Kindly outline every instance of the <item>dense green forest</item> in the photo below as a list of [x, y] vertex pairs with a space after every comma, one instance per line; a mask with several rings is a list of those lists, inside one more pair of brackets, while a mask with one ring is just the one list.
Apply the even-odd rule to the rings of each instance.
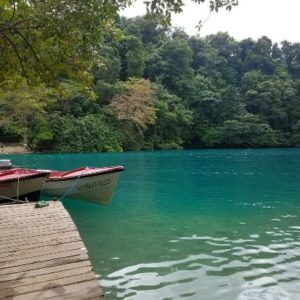
[[[75, 69], [76, 59], [71, 51], [77, 46], [75, 35], [70, 47], [62, 48], [73, 61], [69, 71], [59, 65], [61, 50], [50, 44], [37, 46], [50, 51], [42, 50], [55, 61], [55, 68], [45, 67], [43, 74], [36, 76], [37, 70], [27, 68], [18, 55], [11, 59], [11, 65], [18, 64], [22, 67], [19, 75], [9, 73], [9, 66], [1, 65], [0, 116], [0, 137], [2, 142], [24, 142], [37, 151], [76, 152], [91, 152], [151, 149], [171, 149], [217, 147], [249, 147], [300, 146], [300, 43], [282, 42], [278, 45], [265, 36], [257, 40], [248, 39], [237, 41], [225, 32], [204, 37], [187, 35], [182, 29], [170, 27], [167, 23], [162, 24], [158, 18], [144, 17], [129, 19], [117, 16], [115, 29], [97, 40], [96, 36], [90, 37], [98, 43], [96, 53], [83, 48], [79, 49], [92, 65], [88, 74], [85, 64]], [[26, 51], [35, 53], [23, 38]]]

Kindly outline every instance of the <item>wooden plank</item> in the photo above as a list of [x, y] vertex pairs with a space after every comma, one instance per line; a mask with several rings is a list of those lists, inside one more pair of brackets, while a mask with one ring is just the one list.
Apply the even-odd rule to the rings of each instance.
[[60, 209], [56, 210], [43, 210], [46, 208], [41, 208], [36, 212], [32, 211], [30, 212], [24, 211], [24, 213], [22, 212], [17, 213], [9, 212], [8, 212], [4, 214], [0, 214], [1, 224], [5, 223], [4, 221], [5, 219], [9, 220], [20, 219], [28, 218], [34, 216], [38, 217], [43, 218], [47, 215], [59, 215], [64, 217], [68, 217], [68, 215], [67, 213]]
[[[56, 233], [60, 233], [70, 231], [76, 230], [76, 228], [74, 227], [69, 226], [65, 226], [62, 224], [58, 225], [54, 225], [50, 227], [50, 226], [47, 228], [40, 228], [29, 233], [31, 234], [27, 236], [33, 237], [40, 236], [44, 236], [50, 234]], [[25, 237], [26, 236], [22, 233], [20, 233], [15, 235], [10, 235], [0, 236], [0, 243], [5, 243], [10, 240], [9, 239], [10, 237], [14, 239], [21, 239]]]
[[20, 240], [7, 244], [7, 248], [5, 244], [0, 246], [0, 256], [1, 258], [4, 253], [4, 255], [9, 251], [14, 251], [27, 250], [36, 249], [40, 247], [48, 246], [71, 242], [80, 241], [81, 239], [77, 231], [74, 230], [63, 234], [62, 235], [58, 235], [56, 234], [51, 237], [45, 236], [35, 240], [31, 239], [26, 239]]
[[47, 228], [38, 228], [40, 229], [29, 231], [27, 237], [25, 234], [21, 233], [14, 235], [6, 235], [2, 237], [0, 237], [0, 243], [2, 244], [8, 242], [8, 243], [14, 241], [21, 240], [25, 238], [29, 239], [31, 238], [35, 238], [41, 236], [45, 236], [49, 234], [55, 234], [58, 236], [60, 233], [65, 232], [76, 231], [76, 227], [69, 227], [65, 228], [62, 224], [58, 226], [50, 226]]
[[41, 291], [45, 290], [58, 288], [60, 287], [62, 291], [60, 295], [64, 295], [65, 293], [63, 286], [71, 284], [94, 280], [95, 278], [94, 274], [90, 273], [86, 273], [88, 274], [82, 274], [75, 276], [63, 278], [55, 280], [51, 280], [46, 282], [36, 283], [31, 284], [24, 286], [19, 286], [11, 288], [11, 287], [1, 290], [1, 297], [5, 298], [6, 297], [13, 296], [16, 294], [24, 294], [36, 291]]
[[0, 257], [0, 266], [4, 263], [12, 261], [17, 262], [17, 261], [26, 259], [31, 258], [35, 258], [46, 255], [70, 251], [73, 250], [77, 250], [79, 254], [80, 253], [80, 249], [85, 247], [82, 241], [79, 241], [75, 242], [61, 244], [58, 244], [53, 246], [49, 246], [41, 247], [37, 249], [34, 250], [36, 251], [26, 251], [20, 250], [22, 251], [8, 252], [7, 251], [6, 256]]
[[6, 242], [0, 243], [0, 249], [4, 248], [5, 250], [5, 246], [6, 244], [8, 248], [16, 246], [21, 246], [25, 244], [37, 244], [41, 242], [43, 242], [46, 237], [49, 237], [49, 241], [51, 239], [60, 240], [60, 236], [61, 237], [68, 235], [72, 236], [77, 234], [79, 236], [77, 231], [75, 230], [58, 230], [57, 232], [51, 233], [48, 235], [41, 235], [30, 237], [18, 237], [15, 239], [10, 239], [7, 244], [4, 243]]
[[1, 233], [1, 240], [3, 240], [11, 237], [22, 236], [30, 236], [39, 235], [40, 232], [46, 233], [50, 231], [51, 232], [55, 232], [55, 230], [64, 229], [68, 228], [69, 229], [76, 229], [75, 225], [72, 223], [69, 222], [65, 223], [55, 223], [45, 224], [41, 223], [40, 226], [36, 227], [28, 227], [21, 229], [17, 231], [13, 229], [6, 230]]
[[[102, 296], [101, 300], [102, 298], [103, 300], [103, 292], [98, 282], [93, 280], [93, 281], [82, 282], [79, 284], [66, 286], [65, 293], [63, 299], [76, 299], [76, 300], [93, 298], [96, 296]], [[62, 299], [62, 298], [56, 296], [54, 297], [50, 296], [49, 298], [48, 293], [49, 295], [48, 290], [44, 295], [43, 299]]]
[[46, 261], [53, 260], [60, 258], [70, 257], [71, 256], [80, 255], [80, 250], [78, 249], [72, 249], [72, 250], [60, 252], [52, 254], [48, 254], [40, 256], [27, 258], [15, 260], [16, 261], [1, 262], [0, 265], [0, 270], [3, 269], [30, 264], [38, 262], [42, 262]]
[[34, 207], [34, 203], [4, 206], [0, 206], [0, 299], [66, 299], [103, 299], [103, 292], [97, 280], [87, 256], [83, 255], [81, 249], [85, 247], [71, 218], [60, 202], [52, 202], [46, 207], [38, 209]]
[[11, 300], [17, 300], [40, 299], [66, 299], [70, 296], [72, 296], [68, 299], [88, 299], [89, 297], [93, 297], [97, 295], [102, 295], [103, 293], [99, 284], [96, 280], [92, 280], [63, 286], [63, 288], [59, 286], [53, 288], [45, 289], [41, 291], [37, 291], [25, 294], [15, 295], [10, 297], [4, 299]]
[[52, 215], [48, 215], [43, 218], [42, 218], [38, 216], [32, 216], [25, 219], [18, 219], [14, 218], [8, 222], [3, 223], [5, 224], [0, 224], [0, 230], [8, 229], [7, 230], [14, 228], [15, 229], [23, 228], [25, 226], [31, 226], [29, 227], [39, 226], [43, 221], [43, 224], [50, 223], [50, 222], [54, 223], [59, 222], [69, 222], [69, 217], [65, 216], [58, 216], [54, 214]]
[[71, 228], [76, 228], [74, 224], [69, 222], [67, 218], [64, 219], [60, 218], [53, 218], [52, 220], [50, 219], [38, 220], [40, 221], [26, 223], [12, 224], [12, 227], [8, 227], [0, 228], [1, 232], [5, 231], [5, 234], [3, 234], [3, 238], [5, 236], [12, 237], [21, 235], [26, 236], [30, 236], [32, 231], [34, 233], [35, 232], [40, 231], [43, 229], [58, 227], [60, 228], [65, 225], [66, 228], [70, 227]]
[[[38, 245], [44, 242], [45, 240], [46, 235], [41, 235], [39, 236], [35, 236], [31, 238], [24, 238], [23, 240], [19, 238], [15, 240], [10, 240], [7, 244], [3, 243], [1, 248], [1, 252], [3, 252], [3, 248], [4, 248], [5, 251], [5, 246], [7, 246], [6, 250], [8, 251], [11, 247], [16, 248], [23, 245], [27, 245], [31, 247], [31, 248], [38, 247]], [[60, 241], [63, 237], [63, 236], [68, 237], [76, 236], [77, 232], [74, 230], [70, 230], [72, 231], [59, 231], [54, 234], [51, 235], [51, 238], [49, 238], [49, 241], [53, 240]], [[62, 237], [60, 237], [60, 233], [61, 235]]]
[[79, 268], [86, 267], [90, 267], [90, 269], [92, 269], [90, 261], [89, 260], [77, 261], [71, 263], [61, 264], [54, 266], [43, 268], [38, 269], [28, 270], [24, 272], [20, 272], [2, 275], [0, 275], [0, 284], [6, 281], [16, 280], [18, 279], [19, 280], [27, 277], [29, 278], [43, 275], [58, 272], [65, 270], [69, 270]]
[[[82, 291], [78, 291], [73, 293], [65, 294], [63, 298], [65, 300], [104, 300], [104, 295], [102, 290], [99, 291], [97, 287], [94, 289], [93, 289], [87, 293]], [[48, 298], [45, 299], [52, 300], [58, 300], [62, 298], [58, 297], [55, 297], [57, 296]]]
[[[13, 211], [11, 210], [18, 211], [34, 211], [36, 210], [34, 202], [27, 202], [29, 203], [18, 204], [2, 205], [1, 208], [1, 212], [6, 211], [4, 210]], [[51, 204], [40, 209], [49, 209], [47, 210], [56, 209], [54, 210], [60, 209], [64, 210], [64, 208], [61, 202], [59, 201], [50, 201], [49, 204]]]
[[56, 210], [52, 209], [48, 210], [47, 207], [43, 207], [45, 208], [36, 208], [37, 211], [31, 210], [33, 211], [28, 211], [24, 210], [24, 212], [22, 211], [10, 212], [8, 209], [8, 212], [2, 212], [0, 214], [1, 223], [3, 224], [4, 219], [3, 218], [9, 219], [11, 220], [17, 218], [21, 218], [25, 217], [26, 218], [34, 215], [42, 218], [46, 216], [45, 215], [49, 214], [53, 214], [55, 213], [61, 215], [59, 216], [63, 216], [67, 217], [68, 215], [68, 213], [64, 211], [62, 210], [64, 209], [59, 208]]
[[[91, 281], [87, 282], [83, 282], [77, 285], [77, 286], [73, 285], [67, 286], [66, 292], [64, 297], [62, 298], [64, 299], [77, 299], [75, 300], [83, 299], [87, 299], [94, 298], [98, 296], [100, 299], [104, 299], [104, 296], [102, 288], [100, 286], [98, 281]], [[45, 299], [61, 299], [61, 298], [53, 297], [55, 298], [46, 296]]]
[[3, 239], [6, 237], [13, 237], [11, 238], [18, 236], [31, 236], [36, 235], [41, 232], [48, 232], [49, 230], [58, 229], [76, 229], [75, 225], [74, 224], [69, 222], [61, 223], [56, 223], [52, 222], [52, 224], [45, 224], [45, 226], [42, 222], [38, 227], [33, 227], [27, 226], [23, 228], [18, 230], [10, 229], [3, 230], [1, 234], [1, 239]]
[[0, 264], [2, 260], [3, 261], [15, 260], [19, 257], [25, 258], [26, 257], [34, 257], [38, 254], [43, 253], [41, 252], [48, 253], [55, 253], [61, 249], [64, 249], [67, 245], [69, 250], [73, 245], [75, 245], [80, 248], [84, 247], [84, 245], [82, 241], [78, 239], [79, 240], [73, 241], [68, 241], [57, 243], [50, 245], [50, 243], [47, 244], [39, 247], [35, 247], [30, 249], [18, 249], [17, 247], [8, 249], [6, 252], [0, 253]]
[[7, 215], [8, 212], [8, 216], [13, 215], [15, 216], [30, 215], [34, 214], [39, 215], [51, 213], [55, 212], [63, 214], [67, 214], [69, 213], [63, 209], [65, 208], [61, 205], [63, 204], [55, 203], [51, 203], [47, 206], [41, 208], [37, 208], [35, 207], [35, 203], [28, 204], [30, 205], [26, 207], [23, 203], [21, 208], [16, 206], [20, 206], [19, 204], [5, 207], [6, 206], [1, 205], [0, 217], [2, 215]]
[[[70, 224], [74, 225], [75, 224], [68, 219], [71, 217], [55, 217], [51, 218], [40, 218], [36, 220], [31, 221], [31, 220], [24, 222], [21, 220], [15, 219], [11, 221], [6, 222], [10, 224], [10, 226], [6, 226], [0, 227], [1, 232], [2, 231], [8, 231], [13, 232], [16, 234], [21, 230], [27, 228], [34, 228], [32, 229], [42, 226], [45, 222], [45, 224], [49, 224], [49, 222], [52, 222], [52, 226], [53, 225], [57, 223], [64, 224]], [[17, 228], [20, 227], [22, 228]], [[1, 234], [0, 237], [2, 236]]]
[[5, 290], [5, 289], [34, 284], [51, 281], [60, 279], [68, 277], [71, 277], [88, 273], [90, 273], [91, 269], [91, 266], [80, 267], [76, 263], [76, 268], [64, 270], [59, 271], [31, 277], [27, 276], [22, 278], [16, 278], [18, 279], [2, 282], [0, 282], [0, 294], [2, 293], [1, 290]]
[[2, 269], [0, 269], [0, 276], [3, 275], [15, 273], [20, 272], [26, 272], [31, 270], [35, 270], [45, 268], [66, 264], [77, 262], [81, 260], [81, 256], [77, 254], [78, 255], [73, 255], [57, 258], [51, 260], [39, 262], [35, 262], [31, 264], [17, 265], [19, 266], [10, 267]]
[[38, 210], [38, 212], [39, 212], [44, 209], [45, 210], [54, 210], [58, 211], [59, 210], [63, 211], [65, 209], [64, 208], [61, 202], [49, 202], [49, 205], [41, 208], [36, 208], [35, 205], [37, 203], [31, 202], [23, 204], [21, 204], [23, 206], [19, 208], [20, 204], [7, 205], [1, 205], [1, 210], [0, 214], [8, 211], [11, 212], [18, 212], [16, 213], [25, 212], [30, 212]]
[[51, 218], [57, 216], [68, 218], [68, 215], [64, 213], [59, 212], [61, 211], [49, 210], [51, 211], [38, 213], [33, 212], [23, 213], [16, 215], [11, 212], [7, 212], [6, 214], [0, 214], [1, 219], [0, 220], [0, 226], [3, 226], [7, 224], [6, 220], [8, 220], [11, 222], [15, 221], [13, 220], [18, 220], [18, 222], [22, 221], [25, 222], [30, 219], [36, 219]]

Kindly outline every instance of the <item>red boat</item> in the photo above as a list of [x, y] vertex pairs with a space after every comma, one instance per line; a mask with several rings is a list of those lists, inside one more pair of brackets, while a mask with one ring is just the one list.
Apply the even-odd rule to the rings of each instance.
[[111, 201], [120, 172], [125, 169], [121, 166], [114, 166], [112, 167], [104, 167], [100, 168], [88, 167], [83, 167], [67, 171], [50, 171], [50, 175], [46, 180], [42, 193], [47, 195], [59, 197], [61, 199], [65, 197], [84, 200], [100, 204], [107, 204]]
[[0, 169], [0, 203], [9, 201], [12, 199], [16, 199], [34, 201], [38, 201], [39, 199], [41, 190], [45, 181], [49, 174], [49, 172], [45, 171], [40, 171], [31, 169], [17, 168], [13, 168], [7, 169]]

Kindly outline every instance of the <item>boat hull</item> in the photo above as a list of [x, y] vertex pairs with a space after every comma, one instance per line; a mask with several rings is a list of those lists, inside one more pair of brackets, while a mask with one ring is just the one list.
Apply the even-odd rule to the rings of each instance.
[[120, 172], [109, 172], [111, 173], [97, 174], [68, 179], [58, 180], [59, 179], [54, 180], [48, 179], [45, 183], [42, 193], [47, 195], [54, 196], [62, 198], [66, 197], [68, 198], [84, 200], [98, 204], [107, 205], [111, 200], [116, 187], [117, 182]]
[[9, 199], [16, 199], [34, 201], [38, 201], [40, 196], [40, 192], [47, 176], [47, 174], [40, 174], [31, 177], [15, 179], [16, 180], [9, 180], [0, 182], [0, 201], [4, 202]]

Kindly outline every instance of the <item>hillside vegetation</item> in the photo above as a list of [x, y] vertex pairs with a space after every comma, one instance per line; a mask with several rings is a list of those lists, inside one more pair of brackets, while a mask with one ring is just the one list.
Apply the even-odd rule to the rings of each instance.
[[[300, 44], [284, 41], [280, 44], [274, 43], [266, 36], [256, 40], [248, 39], [237, 41], [225, 32], [205, 37], [189, 36], [181, 29], [164, 26], [155, 18], [139, 17], [134, 19], [118, 18], [116, 27], [113, 33], [102, 34], [98, 42], [97, 53], [86, 50], [87, 57], [92, 54], [90, 72], [80, 68], [76, 69], [76, 57], [72, 56], [71, 48], [76, 46], [76, 37], [64, 51], [70, 51], [70, 59], [74, 60], [68, 70], [59, 67], [59, 53], [50, 52], [51, 44], [45, 54], [55, 56], [56, 67], [53, 72], [46, 66], [39, 80], [27, 80], [31, 76], [25, 72], [37, 72], [23, 65], [23, 75], [9, 74], [9, 70], [1, 71], [0, 112], [0, 133], [2, 142], [23, 142], [38, 151], [77, 152], [91, 152], [151, 149], [170, 149], [216, 147], [256, 147], [295, 146], [300, 145]], [[10, 64], [18, 64], [13, 59]], [[83, 44], [80, 51], [85, 51]]]

